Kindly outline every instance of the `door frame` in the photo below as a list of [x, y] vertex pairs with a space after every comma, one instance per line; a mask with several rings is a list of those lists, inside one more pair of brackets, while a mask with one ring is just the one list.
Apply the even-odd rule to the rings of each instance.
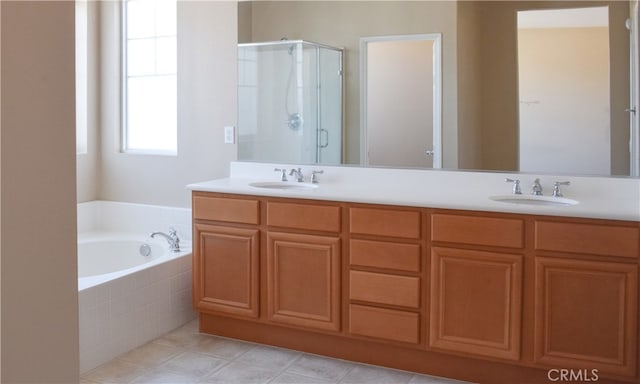
[[429, 34], [399, 35], [364, 37], [360, 38], [360, 165], [369, 166], [367, 123], [367, 53], [368, 43], [381, 42], [406, 41], [433, 41], [433, 161], [433, 168], [442, 168], [442, 48], [442, 33], [431, 33]]
[[639, 44], [640, 34], [638, 30], [639, 24], [638, 20], [639, 16], [639, 5], [638, 0], [633, 0], [630, 5], [630, 66], [630, 78], [631, 82], [630, 93], [630, 104], [629, 108], [630, 114], [630, 177], [640, 177], [640, 113], [638, 104], [640, 96], [640, 83], [639, 59], [640, 49]]

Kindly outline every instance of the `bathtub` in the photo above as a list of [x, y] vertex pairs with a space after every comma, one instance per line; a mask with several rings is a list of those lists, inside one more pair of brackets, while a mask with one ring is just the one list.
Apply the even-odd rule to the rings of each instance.
[[[80, 355], [80, 372], [84, 373], [128, 351], [144, 344], [194, 319], [196, 315], [191, 306], [191, 211], [187, 209], [115, 202], [95, 201], [78, 204], [78, 268]], [[169, 227], [175, 227], [180, 238], [180, 252], [171, 252], [166, 240], [160, 237], [150, 238], [149, 233], [157, 231], [167, 232]]]

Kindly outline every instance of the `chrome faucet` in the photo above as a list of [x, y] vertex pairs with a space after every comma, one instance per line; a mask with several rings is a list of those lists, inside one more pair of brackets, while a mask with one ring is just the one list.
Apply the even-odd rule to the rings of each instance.
[[298, 182], [302, 182], [304, 181], [304, 177], [300, 167], [296, 170], [295, 168], [292, 168], [289, 174], [291, 176], [295, 175], [296, 181]]
[[543, 195], [543, 189], [540, 183], [540, 179], [538, 178], [536, 178], [533, 183], [532, 187], [531, 194], [534, 195], [538, 196]]
[[519, 179], [513, 179], [507, 178], [506, 177], [505, 182], [509, 182], [513, 183], [512, 193], [514, 194], [521, 195], [522, 193]]
[[169, 247], [170, 251], [175, 252], [179, 252], [180, 250], [180, 240], [177, 234], [177, 232], [174, 228], [170, 228], [169, 230], [169, 234], [166, 234], [162, 232], [154, 232], [150, 234], [150, 238], [154, 238], [159, 235], [165, 238], [169, 244]]
[[275, 168], [274, 171], [277, 172], [281, 172], [281, 181], [285, 182], [289, 180], [287, 180], [286, 170], [287, 172], [286, 168]]
[[570, 185], [570, 182], [568, 181], [561, 182], [557, 181], [555, 182], [554, 183], [554, 188], [552, 194], [553, 197], [562, 197], [563, 195], [560, 190], [560, 186], [565, 185]]
[[323, 174], [324, 172], [324, 170], [315, 170], [311, 172], [313, 173], [312, 174], [311, 181], [313, 184], [318, 184], [318, 180], [317, 175], [319, 174]]

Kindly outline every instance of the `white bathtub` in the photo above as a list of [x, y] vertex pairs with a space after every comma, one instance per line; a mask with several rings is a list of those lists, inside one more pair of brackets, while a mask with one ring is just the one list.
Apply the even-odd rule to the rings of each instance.
[[[97, 201], [78, 204], [78, 268], [80, 348], [80, 369], [83, 373], [151, 340], [164, 334], [195, 318], [191, 305], [191, 214], [189, 209]], [[167, 232], [170, 226], [175, 227], [180, 237], [181, 252], [171, 252], [165, 239], [160, 237], [150, 238], [149, 233], [157, 231]], [[140, 254], [140, 247], [146, 245], [151, 251], [147, 257]]]

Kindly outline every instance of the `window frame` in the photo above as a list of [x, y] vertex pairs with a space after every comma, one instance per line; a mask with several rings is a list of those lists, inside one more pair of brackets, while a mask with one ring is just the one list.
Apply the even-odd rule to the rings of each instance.
[[[121, 153], [130, 154], [171, 156], [177, 157], [178, 153], [178, 131], [177, 110], [178, 106], [176, 94], [176, 123], [175, 150], [161, 149], [147, 149], [129, 148], [128, 137], [129, 124], [128, 123], [129, 112], [128, 103], [129, 89], [128, 84], [129, 80], [128, 69], [128, 16], [127, 7], [129, 0], [121, 0], [121, 7], [120, 48], [121, 57], [120, 68], [120, 86], [121, 115], [120, 138], [119, 149]], [[177, 67], [176, 69], [176, 83], [177, 81]], [[176, 45], [177, 43], [177, 30], [176, 32]], [[176, 85], [176, 92], [177, 94], [177, 83]], [[176, 8], [178, 2], [176, 0]]]

